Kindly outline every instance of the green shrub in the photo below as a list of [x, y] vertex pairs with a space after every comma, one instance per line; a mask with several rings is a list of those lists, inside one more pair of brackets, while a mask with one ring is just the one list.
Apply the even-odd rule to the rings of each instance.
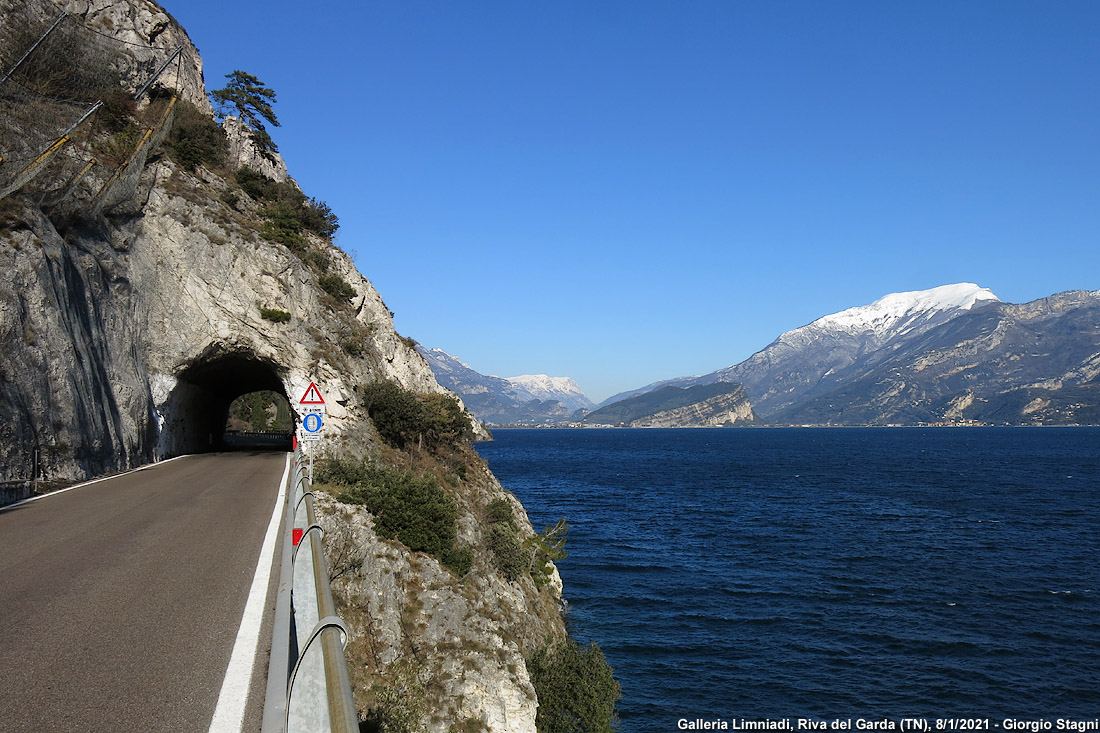
[[462, 547], [454, 547], [449, 550], [444, 552], [440, 559], [441, 562], [459, 577], [466, 575], [472, 567], [474, 558], [474, 554], [472, 548], [464, 546]]
[[457, 508], [452, 497], [427, 477], [418, 477], [408, 473], [403, 473], [387, 487], [377, 487], [362, 493], [362, 502], [375, 517], [375, 530], [378, 535], [385, 538], [398, 540], [414, 551], [421, 551], [440, 557], [452, 549], [456, 535]]
[[522, 577], [529, 569], [531, 561], [531, 552], [519, 539], [517, 530], [513, 526], [503, 523], [494, 523], [489, 526], [488, 537], [488, 544], [493, 556], [495, 566], [502, 576], [511, 581], [515, 581]]
[[307, 204], [300, 202], [298, 207], [303, 227], [312, 231], [323, 237], [330, 239], [335, 234], [339, 227], [337, 216], [326, 203], [315, 198], [310, 198]]
[[260, 310], [262, 318], [277, 323], [284, 323], [289, 321], [291, 317], [290, 313], [284, 310], [261, 307]]
[[340, 343], [341, 349], [351, 357], [358, 358], [364, 355], [367, 351], [367, 347], [363, 339], [352, 337], [341, 339]]
[[376, 480], [382, 477], [378, 473], [381, 469], [373, 464], [368, 462], [335, 457], [317, 460], [315, 468], [315, 480], [319, 483], [329, 484], [340, 488], [347, 489]]
[[422, 722], [425, 717], [426, 686], [420, 679], [420, 668], [417, 662], [404, 658], [389, 664], [383, 676], [385, 682], [373, 685], [370, 692], [374, 702], [365, 712], [359, 727], [360, 733], [423, 733], [426, 729]]
[[293, 252], [303, 252], [307, 250], [307, 241], [301, 233], [301, 227], [293, 208], [284, 202], [279, 202], [261, 209], [260, 213], [265, 219], [261, 234], [266, 239], [284, 244]]
[[252, 168], [242, 167], [235, 173], [235, 179], [245, 193], [255, 200], [260, 201], [267, 199], [272, 200], [278, 197], [278, 184]]
[[511, 503], [504, 499], [493, 499], [486, 507], [486, 516], [488, 520], [488, 545], [493, 557], [495, 566], [502, 576], [513, 582], [529, 572], [537, 587], [542, 588], [553, 575], [553, 563], [566, 557], [564, 548], [568, 526], [564, 517], [541, 533], [520, 541], [519, 530]]
[[341, 490], [336, 499], [346, 503], [361, 505], [374, 515], [374, 530], [379, 537], [398, 540], [410, 549], [431, 554], [460, 578], [471, 569], [474, 559], [472, 547], [455, 547], [458, 510], [454, 499], [431, 478], [373, 462], [338, 458], [328, 458], [316, 462], [315, 477], [318, 484], [330, 484]]
[[305, 251], [298, 253], [301, 260], [306, 264], [319, 273], [327, 273], [331, 265], [331, 258], [325, 253], [315, 249], [309, 249]]
[[222, 193], [221, 198], [229, 207], [235, 210], [239, 210], [238, 205], [240, 202], [240, 196], [238, 192], [234, 190], [227, 190]]
[[528, 572], [532, 559], [532, 549], [519, 539], [519, 531], [511, 503], [504, 499], [494, 499], [485, 507], [489, 523], [488, 530], [488, 547], [493, 557], [494, 565], [500, 574], [510, 581], [515, 581]]
[[452, 447], [469, 439], [472, 434], [469, 420], [455, 399], [449, 395], [438, 394], [419, 396], [391, 382], [379, 381], [360, 387], [368, 413], [383, 439], [392, 446], [401, 449], [415, 445], [434, 451]]
[[460, 405], [456, 398], [448, 394], [435, 393], [422, 396], [421, 398], [428, 412], [428, 435], [433, 446], [445, 445], [451, 446], [470, 441], [473, 436], [473, 432], [469, 418]]
[[343, 303], [347, 303], [356, 297], [356, 292], [352, 286], [345, 280], [337, 275], [320, 275], [318, 279], [319, 286], [327, 293], [335, 299]]
[[170, 157], [186, 170], [193, 171], [198, 165], [221, 166], [225, 164], [229, 148], [228, 141], [222, 128], [210, 117], [193, 104], [181, 99], [176, 102], [172, 126], [163, 144]]
[[486, 512], [490, 524], [505, 524], [514, 528], [516, 526], [512, 504], [505, 499], [494, 499], [487, 505]]
[[329, 460], [317, 474], [317, 481], [347, 488], [336, 498], [346, 503], [362, 505], [375, 516], [374, 528], [379, 537], [396, 539], [412, 550], [427, 552], [441, 559], [453, 549], [456, 533], [457, 507], [453, 498], [428, 477], [415, 475], [409, 472], [376, 464]]
[[131, 95], [120, 89], [112, 89], [104, 94], [101, 98], [103, 104], [96, 113], [96, 121], [102, 130], [112, 135], [130, 126], [137, 110], [137, 105]]
[[145, 132], [131, 119], [116, 132], [93, 143], [92, 148], [98, 157], [109, 166], [116, 167], [125, 163], [132, 157]]
[[306, 229], [330, 240], [339, 228], [338, 217], [324, 201], [308, 197], [290, 181], [277, 182], [248, 167], [241, 167], [234, 176], [241, 189], [255, 201], [269, 204], [269, 208], [285, 209], [289, 212], [296, 231]]
[[391, 382], [380, 381], [361, 386], [361, 393], [366, 404], [368, 414], [383, 440], [392, 446], [398, 448], [405, 448], [408, 443], [416, 441], [427, 429], [427, 416], [425, 407], [417, 398], [415, 394]]
[[539, 733], [611, 733], [615, 723], [614, 705], [621, 693], [620, 687], [614, 678], [612, 670], [598, 646], [594, 643], [582, 650], [572, 639], [565, 639], [539, 649], [527, 661], [527, 668], [538, 699], [536, 725]]

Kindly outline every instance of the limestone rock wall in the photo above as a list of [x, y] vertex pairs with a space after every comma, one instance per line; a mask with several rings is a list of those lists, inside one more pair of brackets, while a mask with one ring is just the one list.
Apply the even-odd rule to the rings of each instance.
[[[322, 387], [328, 403], [326, 431], [335, 447], [346, 443], [366, 418], [354, 392], [357, 383], [388, 378], [418, 392], [443, 392], [422, 357], [394, 331], [389, 308], [344, 252], [311, 235], [308, 248], [325, 260], [330, 273], [350, 283], [356, 294], [350, 303], [338, 303], [319, 287], [319, 272], [284, 246], [263, 239], [259, 207], [239, 191], [231, 195], [232, 172], [183, 171], [157, 149], [153, 140], [98, 204], [76, 196], [63, 207], [43, 208], [31, 192], [0, 199], [0, 256], [8, 281], [0, 286], [0, 449], [0, 483], [30, 479], [36, 451], [46, 480], [71, 480], [135, 466], [164, 456], [209, 448], [224, 419], [225, 399], [241, 388], [280, 390], [294, 403], [312, 380]], [[6, 28], [13, 23], [46, 28], [63, 9], [81, 25], [75, 38], [110, 44], [148, 63], [183, 45], [182, 60], [169, 65], [161, 82], [178, 86], [183, 97], [209, 112], [200, 57], [184, 31], [164, 9], [147, 0], [0, 0], [0, 16]], [[237, 130], [238, 158], [258, 166], [247, 149], [247, 131]], [[275, 323], [262, 317], [262, 307], [290, 312], [289, 323]], [[269, 175], [286, 179], [286, 167], [278, 157]], [[104, 183], [92, 172], [92, 191]]]

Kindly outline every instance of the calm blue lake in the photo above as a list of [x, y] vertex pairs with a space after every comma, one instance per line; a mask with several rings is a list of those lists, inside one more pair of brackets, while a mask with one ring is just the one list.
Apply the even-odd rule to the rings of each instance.
[[600, 644], [624, 689], [619, 709], [622, 731], [672, 731], [680, 719], [973, 717], [1039, 719], [1100, 717], [1100, 428], [1007, 429], [948, 429], [501, 430], [477, 447], [505, 487], [519, 496], [538, 530], [564, 515], [570, 522], [568, 558], [560, 563], [574, 634]]

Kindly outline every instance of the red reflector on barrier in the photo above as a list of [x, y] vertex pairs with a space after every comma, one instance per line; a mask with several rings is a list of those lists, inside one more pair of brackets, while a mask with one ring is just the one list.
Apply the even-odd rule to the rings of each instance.
[[292, 542], [293, 546], [297, 546], [300, 542], [302, 538], [304, 533], [303, 529], [294, 528], [292, 531]]

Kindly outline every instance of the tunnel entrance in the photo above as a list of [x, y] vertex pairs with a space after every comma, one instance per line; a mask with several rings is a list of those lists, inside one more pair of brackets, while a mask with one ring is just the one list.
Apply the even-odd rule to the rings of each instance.
[[[177, 383], [160, 409], [162, 419], [158, 453], [162, 457], [239, 448], [289, 450], [296, 419], [290, 409], [283, 381], [286, 370], [272, 360], [259, 357], [248, 351], [236, 351], [213, 345], [177, 376]], [[264, 420], [264, 431], [241, 430], [241, 422], [247, 410], [248, 426], [252, 428], [254, 416], [258, 425], [263, 416], [272, 415], [273, 421]], [[232, 417], [233, 403], [243, 396], [235, 423]], [[278, 433], [261, 437], [241, 433]], [[253, 416], [251, 409], [255, 404], [260, 412]]]

